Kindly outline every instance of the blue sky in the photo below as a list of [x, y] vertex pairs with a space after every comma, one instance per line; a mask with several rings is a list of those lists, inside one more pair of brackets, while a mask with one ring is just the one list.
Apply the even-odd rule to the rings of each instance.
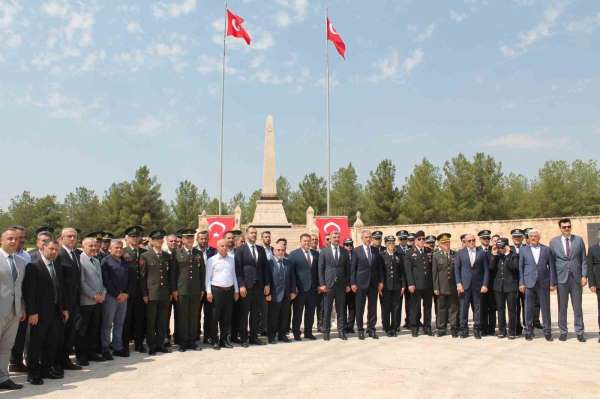
[[[347, 44], [347, 59], [343, 62], [330, 47], [333, 86], [332, 96], [333, 170], [353, 161], [363, 183], [382, 158], [394, 159], [400, 182], [424, 156], [438, 165], [458, 153], [488, 152], [504, 163], [504, 170], [534, 176], [547, 159], [598, 159], [600, 148], [600, 3], [596, 1], [488, 0], [427, 1], [410, 0], [328, 1], [331, 20]], [[162, 184], [165, 198], [170, 201], [179, 182], [187, 178], [216, 196], [218, 188], [218, 151], [223, 2], [216, 0], [25, 1], [0, 0], [0, 143], [3, 165], [0, 207], [5, 209], [12, 197], [27, 189], [37, 195], [52, 193], [61, 198], [77, 186], [86, 186], [101, 194], [113, 182], [131, 178], [136, 167], [146, 163]], [[225, 136], [225, 198], [239, 191], [249, 194], [261, 185], [262, 151], [265, 116], [274, 114], [278, 156], [277, 172], [289, 178], [294, 185], [309, 171], [325, 175], [324, 2], [308, 0], [231, 0], [228, 7], [243, 17], [254, 44], [247, 48], [240, 39], [229, 38]]]

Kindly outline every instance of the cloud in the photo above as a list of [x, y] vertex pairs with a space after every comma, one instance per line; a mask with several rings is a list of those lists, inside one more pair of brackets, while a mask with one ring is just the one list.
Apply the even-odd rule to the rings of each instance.
[[515, 57], [527, 52], [530, 47], [553, 35], [553, 30], [557, 23], [567, 4], [566, 2], [559, 2], [550, 6], [545, 10], [541, 21], [527, 32], [521, 32], [517, 43], [511, 46], [506, 45], [502, 45], [500, 49], [503, 55], [507, 57]]
[[591, 16], [587, 16], [581, 20], [569, 22], [565, 27], [568, 32], [581, 32], [589, 34], [593, 33], [596, 28], [600, 27], [600, 11], [596, 14]]
[[[0, 2], [0, 51], [4, 48], [14, 48], [19, 47], [22, 43], [22, 37], [17, 31], [16, 24], [17, 26], [17, 17], [21, 10], [21, 6], [17, 1], [11, 0], [4, 0]], [[3, 59], [2, 55], [0, 52], [0, 63]]]
[[147, 115], [138, 120], [135, 124], [128, 129], [133, 135], [137, 135], [147, 137], [154, 137], [158, 136], [162, 133], [169, 131], [173, 125], [173, 119], [168, 117], [163, 117], [159, 118], [153, 115]]
[[281, 27], [287, 27], [293, 23], [298, 23], [304, 21], [306, 17], [308, 9], [308, 0], [276, 0], [276, 3], [281, 6], [281, 9], [275, 14], [274, 18], [277, 25]]
[[433, 22], [432, 24], [428, 25], [425, 30], [417, 34], [415, 38], [416, 41], [419, 42], [425, 41], [431, 38], [436, 28], [436, 26]]
[[31, 89], [28, 89], [25, 95], [17, 98], [16, 101], [19, 105], [27, 105], [46, 110], [50, 118], [57, 119], [80, 120], [86, 120], [98, 114], [98, 111], [101, 107], [101, 102], [98, 98], [91, 101], [82, 101], [76, 98], [65, 95], [57, 85], [52, 85], [49, 89], [47, 93], [37, 93], [33, 94]]
[[113, 57], [113, 61], [120, 65], [125, 67], [131, 72], [135, 72], [139, 70], [144, 66], [145, 62], [145, 57], [143, 51], [139, 49], [136, 49], [131, 51], [126, 52], [122, 52]]
[[388, 56], [375, 62], [373, 65], [375, 71], [368, 79], [368, 81], [375, 83], [390, 79], [396, 79], [402, 74], [406, 76], [410, 75], [415, 68], [422, 63], [424, 56], [424, 52], [421, 48], [417, 48], [403, 61], [402, 61], [398, 50], [394, 49]]
[[535, 4], [536, 0], [512, 0], [514, 4], [515, 4], [520, 7], [522, 7], [531, 6]]
[[70, 3], [64, 1], [47, 1], [41, 5], [41, 11], [50, 17], [57, 18], [64, 21], [64, 25], [58, 28], [49, 28], [47, 43], [49, 48], [55, 48], [56, 46], [66, 42], [66, 45], [76, 45], [82, 47], [90, 47], [93, 43], [93, 27], [95, 23], [95, 8], [81, 4], [74, 8]]
[[455, 22], [460, 23], [466, 19], [467, 18], [467, 14], [465, 12], [461, 12], [453, 10], [450, 10], [449, 15], [450, 19]]
[[494, 148], [512, 150], [531, 150], [554, 149], [563, 147], [571, 143], [568, 137], [554, 137], [543, 134], [512, 133], [509, 134], [491, 137], [485, 140], [484, 146]]
[[97, 50], [87, 55], [80, 69], [85, 72], [91, 72], [95, 70], [98, 63], [104, 61], [106, 57], [106, 50]]
[[415, 68], [422, 63], [424, 56], [424, 51], [420, 48], [415, 49], [412, 54], [403, 62], [402, 67], [404, 71], [407, 75], [411, 73], [414, 69]]
[[182, 15], [186, 15], [196, 10], [197, 4], [197, 0], [183, 0], [181, 1], [173, 1], [169, 2], [161, 1], [153, 5], [152, 9], [153, 11], [153, 15], [158, 18], [178, 17]]
[[139, 22], [135, 21], [129, 21], [127, 24], [127, 31], [131, 34], [135, 35], [139, 35], [143, 34], [143, 30]]

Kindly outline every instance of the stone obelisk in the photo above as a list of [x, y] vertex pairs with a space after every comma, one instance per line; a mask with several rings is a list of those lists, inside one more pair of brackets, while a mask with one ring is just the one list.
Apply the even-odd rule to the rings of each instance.
[[288, 228], [293, 226], [288, 222], [283, 206], [283, 201], [277, 196], [276, 181], [275, 144], [275, 134], [273, 121], [273, 117], [269, 115], [266, 120], [264, 150], [263, 175], [263, 179], [261, 199], [257, 201], [257, 204], [253, 220], [251, 225], [256, 227], [283, 228]]

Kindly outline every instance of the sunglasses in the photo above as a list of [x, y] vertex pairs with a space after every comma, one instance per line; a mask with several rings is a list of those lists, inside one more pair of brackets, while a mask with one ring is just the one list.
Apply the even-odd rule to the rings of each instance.
[[469, 239], [471, 240], [466, 240], [466, 242], [474, 242], [477, 240], [473, 239]]
[[570, 225], [564, 225], [560, 227], [563, 229], [571, 229], [572, 226]]
[[424, 238], [420, 237], [415, 239], [418, 241], [424, 241]]

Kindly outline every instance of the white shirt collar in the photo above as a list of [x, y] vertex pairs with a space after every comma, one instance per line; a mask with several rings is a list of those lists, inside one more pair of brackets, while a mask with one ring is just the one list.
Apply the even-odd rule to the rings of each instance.
[[45, 265], [48, 266], [51, 262], [43, 256], [44, 255], [40, 253], [40, 256]]
[[1, 253], [7, 258], [11, 255], [9, 254], [5, 251], [3, 250], [5, 249], [0, 248], [0, 253]]

